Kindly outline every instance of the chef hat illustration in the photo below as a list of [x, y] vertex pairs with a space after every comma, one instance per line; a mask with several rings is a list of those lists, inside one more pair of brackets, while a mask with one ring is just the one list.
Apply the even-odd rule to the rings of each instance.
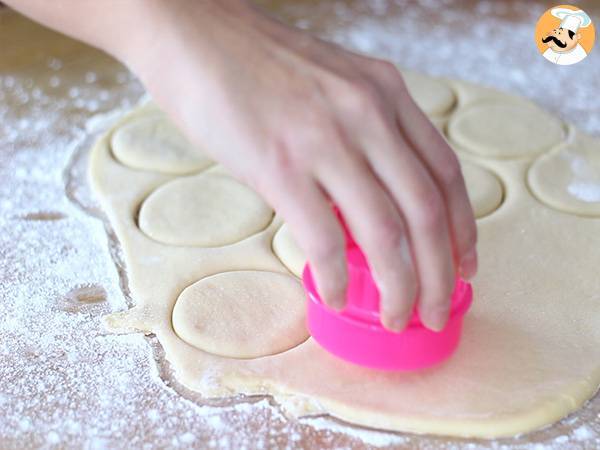
[[572, 10], [564, 8], [553, 8], [550, 13], [562, 21], [560, 27], [567, 30], [571, 30], [572, 32], [577, 33], [579, 28], [583, 28], [588, 27], [591, 23], [591, 19], [584, 11], [580, 10]]

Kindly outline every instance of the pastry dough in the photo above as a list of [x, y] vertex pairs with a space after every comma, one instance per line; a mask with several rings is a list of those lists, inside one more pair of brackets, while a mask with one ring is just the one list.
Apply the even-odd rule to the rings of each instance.
[[288, 269], [292, 273], [298, 277], [302, 277], [302, 274], [306, 260], [305, 255], [293, 239], [291, 233], [287, 224], [284, 224], [277, 232], [274, 237], [272, 246], [274, 252]]
[[231, 177], [220, 173], [203, 173], [195, 176], [177, 179], [158, 188], [143, 202], [139, 214], [139, 228], [153, 239], [167, 244], [200, 246], [207, 247], [227, 245], [243, 239], [265, 228], [272, 219], [273, 213], [267, 204], [254, 192]]
[[409, 92], [417, 104], [427, 115], [434, 116], [441, 116], [447, 114], [452, 108], [456, 102], [456, 98], [452, 89], [447, 84], [433, 78], [423, 76], [410, 71], [403, 71], [403, 77]]
[[[271, 393], [290, 412], [299, 415], [329, 413], [352, 423], [392, 430], [460, 436], [490, 437], [509, 436], [546, 426], [578, 408], [595, 393], [600, 383], [600, 251], [600, 219], [567, 212], [581, 212], [581, 203], [573, 203], [570, 196], [561, 197], [571, 209], [549, 207], [531, 194], [525, 178], [535, 155], [561, 144], [563, 125], [551, 116], [501, 93], [460, 82], [449, 81], [457, 100], [450, 114], [450, 135], [462, 143], [454, 146], [462, 159], [494, 173], [504, 188], [503, 204], [478, 221], [480, 271], [474, 282], [474, 305], [465, 319], [462, 343], [453, 357], [441, 366], [417, 373], [381, 373], [351, 365], [328, 354], [310, 338], [278, 354], [270, 343], [252, 353], [257, 358], [239, 359], [248, 349], [237, 353], [231, 348], [241, 337], [226, 335], [236, 321], [223, 321], [220, 335], [217, 321], [234, 307], [236, 300], [227, 295], [221, 311], [193, 307], [195, 301], [219, 301], [193, 292], [217, 274], [238, 271], [263, 271], [287, 274], [288, 270], [273, 253], [272, 247], [280, 254], [286, 231], [273, 238], [283, 221], [276, 215], [263, 229], [256, 224], [264, 222], [263, 211], [237, 226], [238, 235], [221, 240], [231, 245], [206, 248], [193, 243], [170, 245], [154, 240], [137, 227], [136, 216], [140, 205], [150, 194], [185, 180], [160, 171], [136, 171], [112, 157], [109, 134], [101, 138], [91, 154], [91, 181], [123, 249], [135, 308], [106, 317], [106, 323], [113, 330], [139, 330], [156, 334], [178, 379], [188, 388], [209, 396]], [[274, 325], [277, 300], [267, 288], [262, 302], [255, 291], [249, 295], [256, 307], [254, 312], [257, 334]], [[218, 203], [207, 198], [193, 207], [201, 214], [211, 214], [212, 207], [220, 211], [222, 198]], [[144, 106], [115, 126], [141, 120], [151, 112]], [[192, 327], [212, 318], [210, 333], [195, 332]], [[301, 310], [280, 312], [285, 323], [295, 323], [292, 316]], [[285, 264], [297, 274], [301, 263], [289, 261]], [[488, 183], [477, 176], [470, 190]], [[179, 208], [190, 208], [191, 199], [181, 202]], [[146, 216], [146, 226], [155, 226], [155, 219]], [[240, 320], [240, 325], [247, 331], [248, 321]], [[546, 196], [554, 198], [553, 190], [546, 190]], [[219, 220], [214, 225], [215, 230], [224, 224]], [[298, 291], [296, 303], [304, 300]], [[177, 217], [176, 207], [168, 213]]]
[[146, 117], [123, 126], [116, 130], [112, 137], [112, 150], [116, 158], [124, 164], [130, 167], [143, 170], [151, 170], [164, 173], [181, 175], [196, 172], [209, 166], [212, 162], [204, 153], [193, 147], [174, 125], [169, 122], [161, 112], [149, 113]]
[[520, 100], [498, 98], [491, 101], [482, 101], [459, 111], [451, 119], [448, 125], [448, 130], [450, 141], [459, 147], [474, 154], [486, 157], [505, 158], [528, 157], [550, 149], [560, 143], [564, 138], [565, 133], [563, 124], [556, 118], [528, 102]]
[[199, 281], [184, 290], [178, 299], [173, 312], [173, 326], [176, 333], [185, 341], [194, 346], [214, 354], [236, 358], [251, 358], [274, 354], [287, 350], [299, 344], [309, 338], [305, 323], [305, 308], [301, 283], [293, 277], [285, 274], [260, 271], [233, 271], [210, 276]]
[[528, 180], [533, 193], [542, 201], [552, 207], [566, 212], [588, 216], [600, 217], [600, 145], [598, 141], [585, 136], [579, 136], [574, 142], [569, 143], [553, 152], [541, 156], [532, 166], [528, 174]]
[[502, 202], [503, 196], [503, 188], [500, 182], [496, 176], [488, 170], [470, 162], [462, 161], [461, 165], [464, 178], [471, 204], [476, 218], [481, 218], [491, 213], [499, 207]]

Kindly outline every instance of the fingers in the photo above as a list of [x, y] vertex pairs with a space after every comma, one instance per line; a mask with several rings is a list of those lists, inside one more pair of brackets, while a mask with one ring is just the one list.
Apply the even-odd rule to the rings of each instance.
[[273, 184], [264, 188], [271, 194], [265, 195], [284, 218], [297, 243], [308, 259], [318, 291], [323, 301], [330, 307], [338, 310], [344, 308], [346, 296], [347, 272], [345, 246], [345, 240], [341, 226], [326, 197], [317, 184], [309, 175], [292, 174], [289, 170], [276, 170], [269, 179]]
[[419, 311], [422, 322], [429, 328], [438, 331], [444, 327], [449, 314], [450, 300], [455, 281], [452, 248], [444, 200], [430, 174], [413, 152], [398, 130], [393, 118], [380, 111], [372, 111], [379, 119], [370, 121], [369, 133], [362, 133], [363, 143], [370, 165], [403, 214], [407, 227], [419, 282]]
[[371, 75], [379, 81], [384, 96], [396, 98], [394, 108], [398, 126], [405, 139], [425, 166], [439, 188], [446, 206], [453, 248], [454, 261], [461, 275], [465, 278], [471, 278], [477, 272], [477, 257], [476, 248], [477, 232], [475, 219], [457, 158], [455, 154], [432, 123], [416, 104], [410, 95], [397, 68], [390, 62], [372, 59], [369, 68]]
[[453, 240], [455, 257], [461, 275], [466, 278], [470, 278], [475, 275], [477, 268], [476, 243], [477, 237], [476, 223], [471, 205], [469, 201], [465, 184], [457, 157], [438, 131], [409, 96], [409, 102], [399, 107], [397, 114], [399, 125], [406, 133], [407, 138], [417, 151], [438, 185], [446, 203]]
[[404, 329], [412, 314], [417, 291], [416, 273], [413, 266], [409, 243], [401, 215], [389, 196], [377, 181], [367, 162], [358, 151], [353, 151], [348, 143], [339, 143], [330, 147], [330, 163], [321, 165], [318, 169], [318, 179], [338, 206], [355, 239], [367, 257], [371, 271], [380, 293], [381, 316], [382, 324], [390, 330], [399, 332]]
[[428, 118], [416, 104], [408, 92], [398, 71], [388, 70], [387, 77], [385, 81], [387, 86], [395, 91], [399, 99], [396, 103], [396, 115], [399, 128], [407, 141], [415, 151], [432, 176], [440, 191], [446, 204], [453, 246], [454, 259], [461, 275], [466, 278], [470, 278], [475, 275], [477, 268], [477, 256], [476, 251], [477, 229], [472, 207], [469, 201], [465, 184], [457, 157], [454, 152]]

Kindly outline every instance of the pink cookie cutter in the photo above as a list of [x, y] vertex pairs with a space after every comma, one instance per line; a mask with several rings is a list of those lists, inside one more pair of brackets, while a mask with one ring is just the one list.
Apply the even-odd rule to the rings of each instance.
[[317, 291], [309, 265], [305, 266], [303, 273], [303, 282], [307, 297], [307, 321], [309, 330], [314, 339], [324, 348], [332, 354], [349, 362], [375, 369], [389, 371], [414, 371], [437, 365], [451, 356], [459, 344], [462, 328], [463, 318], [471, 305], [473, 295], [471, 285], [458, 277], [451, 299], [451, 307], [449, 319], [444, 329], [438, 333], [423, 327], [416, 309], [404, 332], [396, 333], [389, 331], [382, 326], [380, 320], [379, 293], [370, 271], [365, 257], [350, 235], [346, 227], [348, 276], [347, 301], [345, 308], [340, 313], [323, 304]]

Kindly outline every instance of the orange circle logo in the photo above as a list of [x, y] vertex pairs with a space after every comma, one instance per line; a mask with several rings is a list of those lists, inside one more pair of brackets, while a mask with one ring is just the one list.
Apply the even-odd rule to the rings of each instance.
[[574, 6], [568, 5], [559, 5], [548, 10], [541, 17], [536, 25], [535, 39], [538, 49], [545, 59], [557, 65], [570, 65], [578, 63], [587, 57], [594, 47], [595, 39], [595, 27], [589, 15], [584, 11]]

